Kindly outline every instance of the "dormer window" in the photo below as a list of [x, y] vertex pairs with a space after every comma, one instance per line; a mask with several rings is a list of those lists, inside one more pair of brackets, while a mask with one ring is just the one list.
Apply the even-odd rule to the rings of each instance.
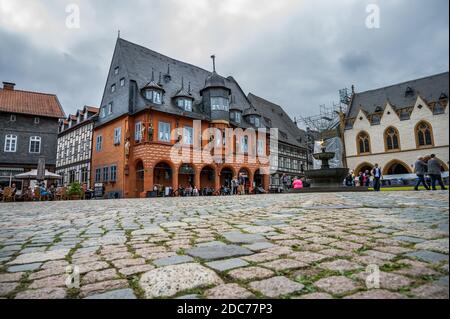
[[191, 99], [187, 98], [178, 98], [177, 102], [177, 106], [185, 111], [192, 112], [192, 107], [193, 103]]
[[119, 73], [119, 67], [116, 67], [114, 70], [114, 75], [118, 75]]
[[229, 99], [224, 97], [211, 97], [211, 110], [214, 111], [224, 111], [228, 112], [229, 110]]
[[145, 95], [146, 99], [150, 101], [155, 104], [161, 104], [162, 102], [162, 93], [159, 91], [152, 89], [148, 89], [145, 91]]
[[255, 117], [254, 119], [254, 123], [256, 127], [260, 127], [260, 118], [259, 117]]
[[231, 112], [230, 116], [231, 120], [232, 120], [236, 123], [241, 123], [241, 113], [236, 111], [232, 112]]
[[414, 91], [411, 87], [407, 87], [406, 91], [405, 92], [405, 97], [414, 96]]

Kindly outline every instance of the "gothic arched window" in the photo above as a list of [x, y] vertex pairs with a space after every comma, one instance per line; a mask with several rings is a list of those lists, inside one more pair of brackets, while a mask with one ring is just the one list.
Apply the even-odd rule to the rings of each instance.
[[432, 146], [434, 145], [433, 138], [432, 128], [430, 124], [424, 121], [420, 122], [416, 125], [415, 133], [417, 146], [417, 147]]
[[385, 137], [385, 146], [387, 151], [398, 150], [400, 149], [400, 142], [399, 133], [397, 129], [393, 127], [390, 127], [385, 130], [384, 139]]
[[368, 133], [364, 132], [360, 132], [357, 137], [357, 141], [358, 153], [361, 154], [369, 153], [371, 152], [370, 147], [370, 138]]

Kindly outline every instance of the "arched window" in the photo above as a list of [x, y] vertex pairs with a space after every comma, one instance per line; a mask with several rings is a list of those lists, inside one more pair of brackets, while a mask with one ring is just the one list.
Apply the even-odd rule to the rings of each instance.
[[433, 137], [432, 128], [430, 124], [426, 122], [422, 121], [423, 122], [419, 122], [416, 126], [415, 132], [417, 147], [432, 146], [433, 146], [434, 142], [433, 141]]
[[357, 141], [357, 145], [359, 154], [371, 153], [370, 146], [370, 138], [367, 132], [361, 132], [358, 134]]
[[384, 134], [385, 142], [385, 146], [387, 151], [395, 150], [399, 150], [400, 148], [400, 143], [399, 134], [397, 129], [393, 127], [390, 127], [385, 130], [385, 136]]

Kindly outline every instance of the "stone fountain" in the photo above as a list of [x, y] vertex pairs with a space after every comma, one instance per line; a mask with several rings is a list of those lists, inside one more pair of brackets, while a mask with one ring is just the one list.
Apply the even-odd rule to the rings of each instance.
[[316, 160], [320, 160], [322, 164], [320, 169], [306, 171], [305, 174], [307, 179], [311, 181], [311, 188], [318, 190], [318, 188], [323, 188], [329, 191], [336, 189], [344, 188], [343, 183], [345, 178], [349, 172], [349, 168], [330, 168], [329, 161], [335, 157], [335, 152], [327, 152], [323, 140], [321, 143], [321, 152], [319, 153], [313, 154], [313, 156]]

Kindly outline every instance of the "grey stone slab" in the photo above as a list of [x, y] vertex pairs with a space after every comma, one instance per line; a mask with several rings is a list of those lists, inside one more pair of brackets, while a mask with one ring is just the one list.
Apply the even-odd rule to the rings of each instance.
[[220, 245], [226, 245], [226, 244], [220, 241], [209, 241], [211, 242], [206, 242], [197, 244], [196, 246], [199, 247], [217, 246]]
[[120, 290], [115, 290], [106, 292], [104, 293], [92, 295], [85, 298], [86, 299], [137, 299], [132, 289], [118, 289]]
[[213, 260], [225, 258], [242, 256], [249, 255], [253, 254], [253, 252], [247, 249], [240, 246], [234, 245], [221, 245], [217, 246], [198, 247], [190, 249], [185, 252], [189, 255], [193, 257], [197, 257], [206, 260]]
[[30, 263], [32, 264], [27, 264], [12, 266], [7, 269], [8, 272], [16, 272], [29, 271], [33, 271], [37, 269], [39, 269], [42, 264], [43, 263]]
[[193, 261], [193, 258], [189, 256], [181, 255], [175, 255], [177, 256], [173, 256], [165, 258], [158, 259], [153, 261], [153, 264], [157, 266], [157, 267], [161, 267], [171, 265], [180, 264], [189, 262]]
[[405, 254], [405, 256], [416, 258], [430, 263], [438, 263], [442, 261], [448, 261], [450, 256], [426, 250], [420, 250], [422, 251], [418, 251]]
[[258, 251], [274, 247], [275, 245], [271, 243], [267, 242], [259, 242], [251, 244], [243, 245], [243, 247], [247, 248], [253, 251]]
[[241, 259], [237, 258], [234, 258], [230, 259], [214, 261], [206, 263], [206, 267], [207, 266], [215, 270], [222, 272], [233, 269], [246, 266], [250, 264], [249, 263]]
[[226, 240], [227, 240], [232, 243], [249, 244], [257, 242], [262, 242], [267, 241], [266, 238], [258, 234], [247, 234], [239, 232], [228, 232], [222, 234]]
[[410, 243], [421, 243], [427, 241], [424, 239], [415, 237], [405, 236], [397, 236], [392, 239], [394, 239], [400, 241], [402, 241]]

